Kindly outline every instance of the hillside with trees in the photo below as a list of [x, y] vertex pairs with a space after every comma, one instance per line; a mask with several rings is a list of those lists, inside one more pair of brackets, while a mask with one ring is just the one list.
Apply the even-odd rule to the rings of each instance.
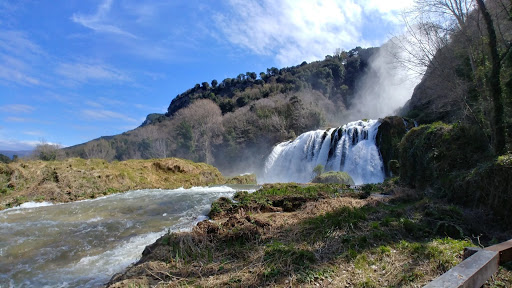
[[452, 1], [423, 0], [417, 2], [414, 12], [425, 15], [419, 23], [415, 36], [426, 40], [416, 45], [422, 53], [412, 53], [414, 60], [409, 62], [409, 66], [428, 65], [425, 75], [413, 94], [411, 99], [402, 110], [402, 114], [415, 119], [421, 123], [431, 123], [438, 121], [449, 123], [461, 123], [478, 129], [496, 153], [500, 154], [507, 151], [505, 144], [511, 142], [506, 135], [512, 135], [511, 117], [512, 99], [512, 55], [511, 51], [512, 23], [511, 2], [499, 0], [487, 1], [470, 1], [466, 0]]
[[371, 57], [377, 52], [378, 48], [365, 49], [358, 47], [349, 51], [337, 50], [323, 60], [280, 69], [273, 67], [262, 73], [247, 72], [234, 78], [227, 78], [221, 81], [214, 80], [196, 85], [173, 99], [166, 114], [150, 114], [140, 127], [120, 135], [105, 137], [65, 149], [66, 157], [76, 156], [88, 159], [97, 158], [108, 160], [142, 159], [171, 157], [178, 157], [214, 165], [226, 173], [240, 172], [240, 170], [259, 168], [276, 143], [294, 138], [301, 133], [326, 126], [340, 126], [344, 113], [349, 110], [354, 101], [357, 84], [367, 70]]

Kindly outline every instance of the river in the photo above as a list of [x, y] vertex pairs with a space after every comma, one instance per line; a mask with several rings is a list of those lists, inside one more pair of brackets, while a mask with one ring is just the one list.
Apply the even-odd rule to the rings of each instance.
[[90, 200], [61, 204], [39, 203], [26, 203], [20, 207], [0, 211], [0, 287], [91, 287], [102, 286], [116, 273], [120, 272], [139, 258], [145, 246], [150, 244], [168, 231], [179, 231], [188, 230], [199, 221], [205, 219], [212, 202], [219, 197], [231, 197], [238, 189], [249, 190], [257, 187], [219, 186], [221, 187], [197, 187], [189, 189], [161, 190], [140, 190], [117, 194]]

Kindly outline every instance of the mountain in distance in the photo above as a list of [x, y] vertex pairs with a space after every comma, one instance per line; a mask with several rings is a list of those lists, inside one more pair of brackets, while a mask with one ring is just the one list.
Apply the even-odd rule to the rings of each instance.
[[19, 157], [23, 157], [28, 156], [32, 154], [33, 150], [22, 150], [18, 151], [6, 150], [0, 150], [0, 154], [2, 154], [12, 159], [14, 155], [17, 155]]

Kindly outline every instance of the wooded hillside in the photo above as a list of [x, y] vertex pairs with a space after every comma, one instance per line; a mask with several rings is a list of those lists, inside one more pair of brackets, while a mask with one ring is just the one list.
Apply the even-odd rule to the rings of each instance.
[[84, 158], [101, 158], [107, 160], [143, 159], [169, 157], [178, 157], [215, 165], [225, 173], [238, 172], [245, 169], [253, 170], [259, 168], [276, 143], [293, 138], [302, 133], [328, 125], [339, 126], [345, 112], [349, 110], [354, 100], [357, 82], [364, 75], [371, 57], [379, 50], [375, 48], [365, 49], [358, 47], [347, 52], [338, 50], [332, 55], [326, 56], [324, 60], [280, 69], [274, 67], [258, 74], [251, 72], [240, 74], [235, 78], [228, 78], [221, 81], [203, 82], [175, 97], [170, 104], [166, 114], [150, 114], [140, 128], [115, 136], [105, 137], [65, 149], [66, 156], [76, 156]]

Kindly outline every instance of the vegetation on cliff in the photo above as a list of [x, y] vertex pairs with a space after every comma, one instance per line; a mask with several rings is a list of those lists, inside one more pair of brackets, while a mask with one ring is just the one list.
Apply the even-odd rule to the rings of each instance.
[[[512, 5], [504, 1], [477, 1], [477, 7], [466, 0], [450, 1], [416, 1], [419, 12], [423, 12], [423, 19], [428, 19], [429, 16], [441, 19], [434, 25], [427, 20], [419, 25], [419, 31], [425, 31], [425, 41], [420, 42], [418, 48], [429, 55], [413, 55], [415, 61], [423, 60], [423, 65], [428, 65], [427, 70], [420, 84], [416, 87], [411, 99], [402, 110], [402, 114], [415, 119], [420, 123], [432, 123], [438, 121], [449, 123], [462, 123], [477, 127], [483, 131], [487, 140], [497, 155], [506, 153], [512, 133], [511, 103], [512, 87], [512, 58], [510, 36], [512, 29]], [[454, 5], [462, 9], [450, 9], [450, 5]]]
[[502, 223], [511, 226], [511, 215], [510, 204], [512, 197], [512, 189], [510, 183], [512, 176], [512, 168], [511, 155], [507, 154], [495, 158], [489, 145], [482, 131], [473, 126], [458, 124], [444, 124], [440, 122], [414, 128], [406, 134], [400, 144], [400, 181], [404, 184], [416, 188], [418, 192], [429, 191], [430, 196], [446, 198], [452, 202], [464, 204], [471, 207], [478, 207], [487, 208], [501, 218]]

